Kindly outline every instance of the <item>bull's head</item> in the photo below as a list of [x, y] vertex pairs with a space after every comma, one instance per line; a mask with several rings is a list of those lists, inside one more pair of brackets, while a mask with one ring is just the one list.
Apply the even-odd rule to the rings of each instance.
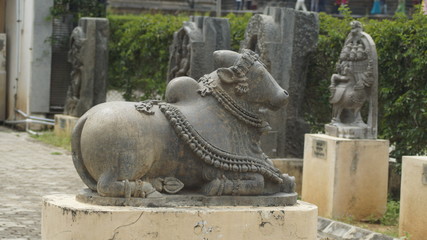
[[220, 80], [218, 84], [231, 95], [232, 95], [248, 103], [253, 104], [273, 110], [277, 110], [287, 104], [288, 92], [280, 87], [259, 59], [258, 55], [251, 50], [243, 49], [240, 54], [232, 51], [224, 50], [214, 51], [214, 57], [215, 69], [218, 69], [217, 73]]

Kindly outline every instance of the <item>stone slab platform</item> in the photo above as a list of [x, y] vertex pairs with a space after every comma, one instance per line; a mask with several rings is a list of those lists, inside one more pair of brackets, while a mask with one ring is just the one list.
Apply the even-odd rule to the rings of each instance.
[[163, 208], [98, 206], [77, 202], [74, 195], [59, 194], [46, 196], [43, 200], [42, 219], [42, 240], [58, 240], [85, 239], [98, 240], [113, 239], [117, 240], [126, 239], [183, 239], [187, 240], [196, 239], [204, 239], [263, 240], [280, 239], [295, 240], [300, 239], [317, 240], [317, 206], [299, 201], [295, 206], [275, 207], [254, 207], [250, 206], [230, 207], [187, 207]]
[[366, 220], [380, 218], [386, 212], [387, 194], [388, 170], [388, 160], [389, 142], [385, 140], [359, 139], [347, 139], [334, 137], [322, 134], [305, 134], [305, 140], [304, 161], [303, 170], [302, 200], [315, 204], [319, 207], [319, 216], [330, 218], [340, 218], [351, 217], [358, 220]]
[[105, 206], [131, 206], [138, 207], [142, 206], [151, 207], [169, 207], [192, 206], [267, 206], [287, 206], [294, 205], [297, 201], [297, 193], [280, 193], [272, 195], [258, 196], [208, 196], [197, 194], [172, 194], [174, 195], [163, 194], [163, 197], [149, 198], [131, 198], [127, 199], [125, 198], [103, 197], [89, 189], [85, 189], [76, 196], [76, 200], [83, 203]]
[[410, 239], [427, 239], [427, 156], [404, 156], [402, 160], [402, 173], [400, 205], [399, 224], [399, 235], [408, 235]]

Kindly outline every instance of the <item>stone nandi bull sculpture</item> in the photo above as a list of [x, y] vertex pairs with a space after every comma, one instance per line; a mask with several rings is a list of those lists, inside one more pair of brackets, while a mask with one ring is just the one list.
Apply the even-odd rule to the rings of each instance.
[[188, 77], [175, 78], [168, 85], [166, 91], [166, 102], [154, 101], [146, 101], [138, 103], [126, 102], [110, 102], [95, 106], [82, 116], [74, 129], [72, 143], [74, 164], [81, 178], [88, 187], [102, 196], [117, 197], [154, 197], [162, 195], [158, 192], [175, 193], [181, 190], [208, 195], [259, 195], [283, 192], [294, 193], [294, 178], [281, 173], [260, 149], [259, 140], [261, 134], [269, 128], [268, 124], [259, 117], [258, 113], [261, 108], [277, 110], [287, 103], [288, 93], [279, 86], [259, 60], [257, 55], [249, 50], [243, 50], [242, 54], [223, 50], [214, 53], [216, 71], [202, 77], [198, 82]]

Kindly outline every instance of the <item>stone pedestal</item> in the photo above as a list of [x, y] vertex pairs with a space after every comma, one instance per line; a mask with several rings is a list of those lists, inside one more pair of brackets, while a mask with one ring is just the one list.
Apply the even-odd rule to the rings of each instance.
[[73, 129], [76, 123], [79, 118], [67, 115], [60, 114], [56, 114], [54, 118], [55, 119], [54, 132], [56, 136], [71, 137]]
[[305, 137], [305, 144], [303, 174], [302, 197], [303, 200], [317, 205], [319, 209], [319, 216], [330, 218], [336, 218], [351, 217], [358, 220], [380, 218], [384, 213], [386, 209], [388, 172], [388, 154], [389, 142], [385, 140], [347, 139], [333, 137], [322, 134], [307, 134]]
[[402, 236], [407, 234], [412, 239], [425, 239], [427, 235], [427, 167], [427, 156], [404, 156], [402, 162], [402, 177], [401, 188], [400, 203], [399, 226], [399, 234]]
[[42, 220], [42, 240], [83, 239], [99, 240], [112, 239], [162, 239], [166, 240], [173, 239], [213, 239], [253, 240], [272, 239], [306, 239], [313, 240], [317, 239], [317, 206], [300, 201], [296, 206], [280, 207], [188, 207], [166, 208], [124, 207], [111, 207], [90, 205], [78, 202], [73, 195], [51, 195], [45, 197], [43, 201]]

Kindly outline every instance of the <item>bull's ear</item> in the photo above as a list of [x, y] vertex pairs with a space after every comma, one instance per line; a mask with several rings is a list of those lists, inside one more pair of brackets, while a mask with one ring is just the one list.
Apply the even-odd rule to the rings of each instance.
[[225, 83], [229, 83], [229, 84], [234, 82], [234, 72], [229, 68], [219, 68], [217, 71], [217, 73], [221, 81]]

